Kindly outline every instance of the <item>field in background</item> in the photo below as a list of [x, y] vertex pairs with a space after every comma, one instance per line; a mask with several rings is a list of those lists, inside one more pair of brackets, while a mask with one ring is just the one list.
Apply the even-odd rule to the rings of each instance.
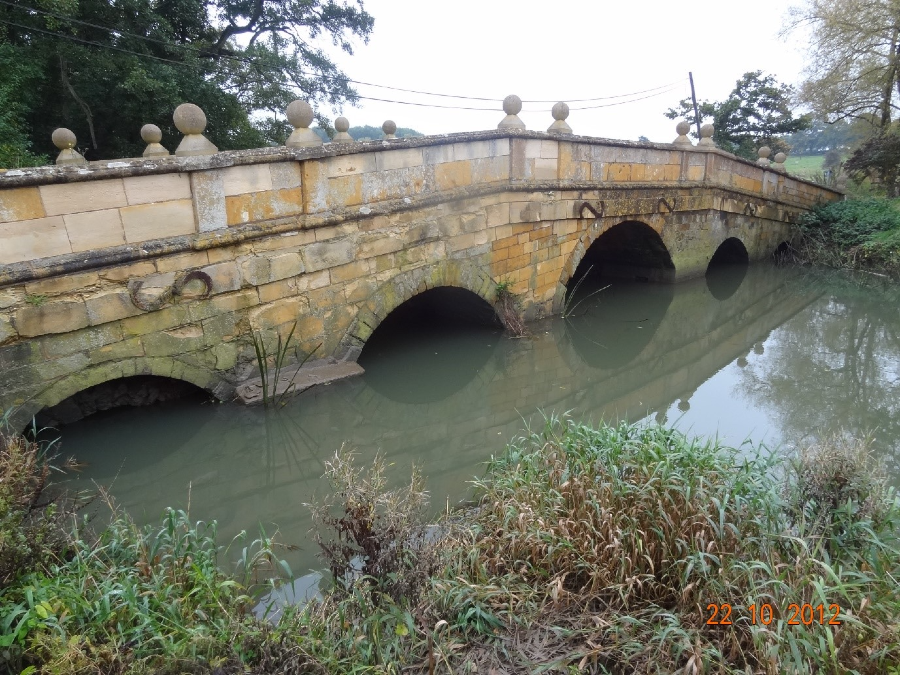
[[822, 164], [824, 159], [824, 155], [809, 155], [807, 156], [789, 156], [785, 163], [785, 167], [788, 173], [803, 177], [810, 177], [814, 174], [819, 174], [823, 172]]

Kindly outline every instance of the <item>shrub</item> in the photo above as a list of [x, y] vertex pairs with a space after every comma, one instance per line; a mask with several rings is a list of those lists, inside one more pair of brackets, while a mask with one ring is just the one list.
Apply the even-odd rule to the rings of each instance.
[[863, 199], [834, 202], [819, 206], [803, 216], [800, 222], [801, 233], [819, 238], [826, 242], [844, 247], [858, 246], [867, 242], [874, 234], [900, 229], [900, 212], [892, 201], [881, 199]]

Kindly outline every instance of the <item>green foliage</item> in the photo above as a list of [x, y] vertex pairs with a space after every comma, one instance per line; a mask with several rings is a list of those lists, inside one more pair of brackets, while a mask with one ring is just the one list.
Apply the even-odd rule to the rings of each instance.
[[804, 155], [821, 155], [831, 150], [837, 150], [844, 154], [871, 134], [871, 125], [860, 121], [849, 122], [845, 120], [838, 120], [829, 124], [817, 119], [812, 121], [809, 128], [795, 132], [787, 136], [784, 140], [790, 147], [793, 156]]
[[896, 127], [892, 127], [869, 139], [854, 151], [844, 165], [844, 169], [850, 177], [859, 183], [867, 179], [876, 181], [889, 197], [900, 197], [900, 132]]
[[[812, 121], [806, 114], [795, 118], [790, 107], [793, 90], [787, 85], [781, 84], [771, 75], [763, 75], [762, 71], [747, 72], [737, 81], [734, 89], [726, 100], [719, 102], [702, 101], [698, 106], [702, 121], [714, 123], [715, 131], [713, 138], [717, 147], [750, 160], [756, 160], [758, 148], [766, 144], [774, 153], [789, 150], [789, 146], [779, 137], [808, 128]], [[671, 119], [695, 119], [691, 99], [683, 99], [676, 108], [671, 108], [664, 114]]]
[[875, 234], [900, 229], [900, 204], [885, 199], [862, 199], [841, 201], [818, 206], [801, 218], [800, 225], [801, 231], [808, 236], [813, 236], [827, 243], [843, 247], [854, 247], [870, 242]]
[[[296, 97], [333, 107], [356, 98], [345, 76], [317, 44], [317, 38], [328, 38], [335, 46], [352, 54], [351, 38], [368, 39], [375, 21], [353, 0], [262, 0], [253, 3], [242, 0], [127, 0], [118, 3], [111, 0], [49, 0], [29, 4], [37, 8], [31, 12], [24, 6], [0, 5], [0, 101], [4, 102], [0, 120], [0, 145], [52, 156], [57, 154], [49, 139], [53, 129], [62, 125], [74, 131], [88, 159], [139, 156], [144, 149], [138, 130], [149, 121], [161, 127], [170, 150], [180, 136], [171, 121], [175, 106], [188, 100], [203, 107], [208, 119], [207, 136], [222, 149], [256, 147], [283, 142], [287, 132], [283, 116], [287, 104]], [[3, 124], [6, 119], [15, 120], [12, 133]], [[323, 114], [319, 124], [328, 124]]]
[[[296, 388], [293, 379], [303, 366], [321, 346], [321, 343], [303, 357], [299, 359], [299, 351], [295, 346], [294, 354], [299, 363], [294, 374], [290, 379], [282, 376], [285, 368], [285, 362], [292, 346], [292, 341], [297, 325], [295, 320], [286, 338], [282, 338], [281, 332], [277, 332], [277, 341], [274, 347], [274, 351], [270, 352], [264, 335], [255, 331], [251, 331], [251, 341], [253, 345], [257, 361], [257, 366], [261, 381], [264, 408], [270, 405], [276, 406], [283, 406], [286, 397], [290, 395]], [[282, 384], [287, 381], [287, 385]]]
[[[368, 124], [363, 126], [358, 126], [350, 127], [348, 132], [354, 140], [379, 140], [384, 137], [384, 133], [380, 127], [375, 127]], [[396, 136], [401, 138], [410, 137], [422, 137], [425, 135], [410, 128], [397, 127]], [[315, 131], [324, 142], [328, 142], [333, 135], [333, 129], [324, 129], [321, 127], [313, 127], [313, 131]]]

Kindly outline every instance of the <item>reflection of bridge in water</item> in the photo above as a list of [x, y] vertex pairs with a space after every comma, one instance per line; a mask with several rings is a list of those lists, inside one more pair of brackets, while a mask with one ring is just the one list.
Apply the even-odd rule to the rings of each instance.
[[[493, 341], [454, 362], [460, 372], [470, 373], [467, 383], [456, 384], [438, 400], [411, 404], [384, 395], [390, 389], [363, 377], [308, 392], [275, 414], [252, 408], [212, 407], [173, 410], [160, 426], [160, 410], [119, 412], [134, 441], [127, 457], [87, 457], [94, 478], [106, 482], [118, 471], [114, 491], [130, 511], [154, 518], [164, 506], [186, 502], [190, 482], [193, 517], [218, 518], [226, 535], [252, 526], [257, 519], [277, 522], [290, 541], [303, 541], [309, 522], [305, 506], [315, 488], [323, 489], [324, 463], [345, 440], [367, 461], [380, 449], [402, 480], [413, 461], [422, 465], [438, 502], [446, 495], [463, 495], [466, 480], [481, 471], [480, 464], [523, 428], [523, 418], [540, 423], [535, 411], [571, 412], [574, 417], [597, 420], [635, 419], [667, 409], [676, 401], [688, 402], [692, 392], [726, 365], [746, 355], [772, 331], [816, 299], [822, 292], [798, 289], [796, 279], [765, 265], [737, 271], [747, 277], [726, 301], [718, 301], [702, 279], [675, 286], [619, 285], [602, 292], [581, 316], [535, 324], [531, 339]], [[117, 434], [114, 421], [103, 420], [106, 433]], [[75, 439], [74, 444], [90, 447], [97, 439]], [[423, 365], [415, 376], [430, 377]]]

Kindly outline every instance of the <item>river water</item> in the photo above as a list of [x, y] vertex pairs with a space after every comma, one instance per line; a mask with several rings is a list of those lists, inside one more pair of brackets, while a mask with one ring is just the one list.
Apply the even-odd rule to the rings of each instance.
[[383, 452], [397, 484], [408, 479], [412, 463], [421, 465], [436, 509], [467, 497], [467, 481], [483, 472], [483, 463], [529, 424], [540, 425], [545, 415], [565, 413], [584, 421], [655, 420], [697, 435], [714, 435], [735, 446], [747, 440], [786, 450], [826, 433], [872, 434], [874, 451], [883, 458], [894, 483], [900, 475], [900, 289], [873, 277], [857, 280], [838, 273], [779, 268], [765, 264], [717, 270], [713, 276], [672, 286], [620, 281], [585, 283], [571, 306], [573, 315], [532, 324], [530, 337], [510, 340], [497, 329], [448, 313], [456, 329], [433, 326], [434, 314], [421, 313], [419, 325], [395, 326], [387, 339], [371, 343], [362, 354], [365, 376], [308, 391], [276, 411], [185, 398], [153, 407], [113, 409], [62, 428], [63, 452], [85, 463], [85, 469], [72, 483], [78, 489], [101, 483], [139, 523], [156, 522], [165, 507], [190, 508], [191, 519], [217, 520], [223, 543], [244, 528], [254, 535], [261, 521], [269, 534], [278, 526], [280, 540], [301, 547], [289, 559], [296, 573], [320, 567], [308, 533], [311, 523], [306, 504], [328, 488], [322, 477], [326, 462], [344, 442], [355, 449], [363, 463]]

